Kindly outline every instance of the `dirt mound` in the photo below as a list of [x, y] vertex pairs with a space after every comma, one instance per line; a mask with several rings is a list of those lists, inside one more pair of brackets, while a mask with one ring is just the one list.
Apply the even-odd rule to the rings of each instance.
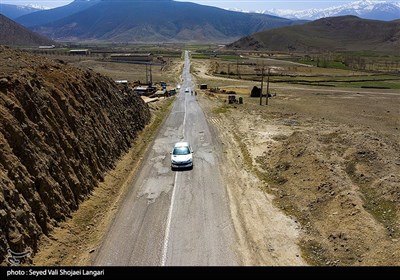
[[269, 184], [275, 189], [279, 206], [298, 218], [302, 225], [305, 235], [301, 243], [304, 255], [308, 262], [314, 265], [398, 265], [399, 259], [398, 248], [399, 228], [397, 214], [399, 210], [399, 168], [395, 163], [400, 147], [391, 140], [371, 131], [353, 129], [351, 134], [345, 125], [332, 130], [320, 124], [318, 133], [312, 129], [305, 131], [297, 131], [283, 140], [279, 139], [274, 143], [275, 149], [258, 157], [257, 161], [269, 180]]
[[4, 264], [8, 249], [18, 252], [26, 251], [29, 247], [37, 251], [39, 237], [43, 234], [49, 235], [52, 227], [69, 216], [90, 193], [103, 178], [105, 172], [114, 166], [115, 162], [130, 146], [137, 133], [150, 121], [150, 113], [147, 105], [127, 88], [117, 86], [112, 80], [90, 70], [83, 70], [58, 62], [20, 52], [4, 47], [0, 47], [0, 129], [0, 263]]

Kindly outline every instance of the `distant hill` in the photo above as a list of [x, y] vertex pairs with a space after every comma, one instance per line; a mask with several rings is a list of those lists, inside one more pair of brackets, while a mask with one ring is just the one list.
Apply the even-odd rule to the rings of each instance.
[[267, 15], [235, 12], [213, 7], [186, 2], [178, 2], [170, 0], [154, 0], [150, 1], [132, 0], [103, 0], [88, 8], [59, 20], [33, 29], [51, 38], [58, 40], [96, 40], [118, 42], [149, 42], [188, 41], [207, 42], [211, 41], [228, 42], [241, 37], [261, 30], [294, 24], [295, 21]]
[[285, 27], [259, 32], [243, 38], [227, 46], [227, 48], [232, 49], [266, 50], [277, 51], [286, 51], [290, 50], [301, 51], [325, 51], [350, 50], [354, 51], [365, 50], [376, 50], [388, 52], [399, 53], [400, 47], [400, 21], [393, 21], [391, 22], [361, 19], [354, 16], [344, 16], [340, 17], [325, 18], [301, 25]]
[[24, 15], [32, 13], [38, 11], [42, 10], [40, 8], [34, 7], [18, 5], [6, 4], [0, 3], [0, 14], [2, 14], [7, 17], [11, 19], [15, 19]]
[[55, 44], [55, 42], [43, 36], [33, 32], [10, 19], [0, 14], [0, 45], [19, 45], [23, 46], [38, 45], [50, 45]]
[[76, 0], [71, 3], [67, 5], [47, 10], [43, 10], [32, 13], [16, 18], [16, 21], [26, 27], [32, 27], [40, 25], [44, 25], [49, 23], [79, 12], [84, 10], [101, 1], [99, 0]]

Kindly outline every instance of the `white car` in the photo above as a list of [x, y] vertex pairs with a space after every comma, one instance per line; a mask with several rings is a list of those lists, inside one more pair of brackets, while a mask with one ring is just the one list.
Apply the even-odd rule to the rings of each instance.
[[189, 93], [190, 92], [190, 88], [188, 87], [186, 88], [185, 89], [185, 93]]
[[193, 167], [193, 151], [189, 143], [187, 142], [179, 142], [175, 144], [173, 149], [170, 154], [171, 154], [171, 166], [172, 170], [177, 169], [184, 168], [188, 168], [192, 169]]

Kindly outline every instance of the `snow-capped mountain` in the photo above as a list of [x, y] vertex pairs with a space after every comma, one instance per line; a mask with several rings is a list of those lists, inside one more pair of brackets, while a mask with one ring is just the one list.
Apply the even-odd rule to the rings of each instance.
[[41, 7], [37, 5], [20, 5], [4, 4], [0, 2], [0, 14], [2, 14], [11, 19], [15, 19], [21, 16], [32, 13], [38, 11], [43, 10], [43, 7]]
[[46, 6], [35, 4], [26, 4], [28, 5], [18, 6], [23, 8], [26, 7], [31, 8], [39, 10], [47, 10], [52, 8]]
[[348, 15], [354, 15], [362, 18], [369, 19], [390, 21], [391, 20], [400, 19], [400, 1], [395, 2], [391, 1], [384, 1], [362, 0], [323, 9], [294, 10], [275, 9], [260, 11], [252, 11], [254, 12], [268, 14], [286, 18], [294, 19], [315, 20], [321, 18]]

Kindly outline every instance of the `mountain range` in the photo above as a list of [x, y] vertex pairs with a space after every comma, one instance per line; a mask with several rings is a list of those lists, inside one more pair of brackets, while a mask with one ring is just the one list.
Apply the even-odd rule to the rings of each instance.
[[[364, 33], [370, 34], [370, 30], [364, 28], [362, 19], [350, 17], [345, 20], [333, 20], [334, 30], [330, 30], [323, 24], [320, 28], [328, 33], [319, 34], [314, 28], [323, 22], [333, 22], [330, 20], [307, 24], [303, 27], [295, 26], [308, 21], [288, 19], [261, 13], [244, 13], [188, 2], [179, 2], [171, 0], [76, 0], [69, 4], [55, 9], [41, 10], [18, 17], [15, 21], [34, 31], [57, 41], [99, 41], [120, 43], [137, 42], [210, 42], [229, 43], [244, 37], [239, 43], [235, 42], [236, 47], [246, 46], [242, 43], [251, 38], [254, 47], [269, 48], [275, 38], [274, 48], [282, 49], [291, 46], [300, 49], [328, 49], [337, 48], [337, 42], [331, 42], [328, 37], [347, 41], [346, 36], [358, 38]], [[354, 13], [383, 18], [387, 20], [397, 16], [400, 7], [399, 3], [389, 2], [364, 0], [332, 8], [321, 10], [310, 10], [303, 14], [297, 14], [296, 18], [303, 18], [321, 16], [328, 16], [334, 14], [349, 14]], [[291, 28], [273, 30], [269, 33], [272, 37], [265, 41], [263, 31], [287, 26]], [[381, 23], [369, 24], [379, 37], [381, 31], [377, 26]], [[366, 49], [377, 47], [370, 42], [360, 40]], [[314, 38], [306, 38], [308, 34], [313, 34]], [[291, 34], [292, 38], [285, 38], [286, 34]], [[322, 42], [334, 43], [331, 46]], [[339, 29], [342, 34], [335, 34]], [[393, 35], [384, 33], [389, 38]], [[353, 24], [356, 26], [345, 26]], [[389, 46], [384, 44], [385, 48]]]
[[[41, 34], [58, 41], [96, 41], [119, 42], [180, 42], [184, 41], [201, 42], [230, 42], [252, 33], [267, 29], [302, 23], [302, 21], [296, 21], [263, 14], [234, 12], [219, 8], [187, 2], [180, 2], [169, 0], [154, 0], [150, 1], [134, 0], [94, 0], [88, 1], [76, 0], [69, 5], [55, 9], [34, 13], [17, 19], [18, 22]], [[89, 5], [83, 8], [82, 4]]]
[[[251, 13], [261, 13], [291, 19], [314, 20], [325, 17], [330, 17], [346, 15], [354, 15], [363, 18], [389, 21], [397, 19], [400, 19], [400, 2], [376, 0], [361, 0], [353, 2], [326, 8], [318, 9], [297, 10], [285, 9], [269, 9], [254, 11], [247, 11], [235, 9], [229, 9], [232, 11]], [[50, 13], [46, 7], [31, 4], [27, 6], [4, 4], [0, 3], [0, 13], [12, 19], [16, 19], [19, 17], [33, 13], [41, 10], [45, 11], [31, 16], [18, 19], [18, 22], [28, 27], [40, 24], [42, 25], [72, 14], [91, 6], [100, 0], [77, 0], [65, 6], [52, 9]]]
[[0, 14], [2, 14], [7, 17], [11, 19], [15, 19], [24, 15], [25, 15], [42, 10], [42, 7], [32, 6], [14, 5], [10, 4], [6, 4], [0, 3]]
[[285, 18], [309, 20], [314, 20], [326, 17], [331, 17], [349, 15], [354, 15], [365, 19], [369, 19], [389, 21], [393, 20], [400, 19], [400, 2], [377, 1], [369, 0], [362, 0], [335, 6], [333, 7], [318, 9], [297, 10], [283, 9], [269, 9], [258, 11], [251, 11], [253, 12], [273, 15]]
[[370, 50], [384, 52], [388, 52], [399, 55], [400, 37], [400, 20], [387, 22], [383, 21], [361, 19], [355, 16], [343, 16], [339, 17], [324, 18], [298, 26], [288, 26], [260, 32], [245, 37], [227, 46], [228, 49], [262, 50], [275, 51], [299, 51], [303, 52], [324, 51], [361, 51]]

